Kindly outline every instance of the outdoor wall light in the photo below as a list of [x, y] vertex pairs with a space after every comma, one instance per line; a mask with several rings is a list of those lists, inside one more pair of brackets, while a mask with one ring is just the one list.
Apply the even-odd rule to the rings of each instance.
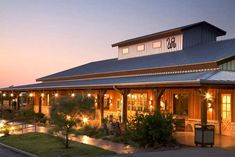
[[208, 100], [210, 100], [212, 96], [211, 95], [210, 93], [206, 93], [205, 98]]
[[151, 106], [153, 103], [153, 101], [151, 97], [149, 103]]
[[15, 95], [12, 93], [9, 95], [12, 97]]
[[91, 93], [88, 93], [87, 96], [90, 97], [91, 97]]
[[2, 93], [4, 94], [1, 96], [6, 97], [6, 93]]
[[21, 97], [24, 95], [21, 93], [18, 95]]
[[41, 93], [41, 97], [44, 97], [46, 95], [43, 93]]

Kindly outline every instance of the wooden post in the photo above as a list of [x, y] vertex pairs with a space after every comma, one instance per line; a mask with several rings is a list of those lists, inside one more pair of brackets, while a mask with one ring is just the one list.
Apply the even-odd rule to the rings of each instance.
[[165, 91], [165, 88], [155, 88], [157, 89], [153, 89], [153, 91], [156, 103], [155, 108], [156, 110], [160, 112], [160, 107], [161, 97]]
[[[39, 96], [39, 107], [38, 105], [39, 109], [38, 107], [38, 113], [41, 113], [42, 109], [42, 105], [43, 97], [41, 96]], [[33, 99], [32, 97], [31, 99]]]
[[108, 90], [99, 90], [98, 92], [97, 99], [98, 97], [98, 102], [97, 103], [100, 108], [100, 123], [102, 126], [102, 122], [104, 118], [104, 96], [107, 91]]
[[207, 107], [208, 103], [207, 105], [207, 100], [205, 96], [206, 96], [207, 90], [206, 88], [200, 88], [199, 90], [199, 94], [201, 106], [201, 122], [202, 126], [208, 125], [207, 124]]
[[17, 98], [17, 105], [16, 103], [17, 107], [16, 105], [17, 110], [20, 110], [20, 97], [18, 93]]
[[123, 97], [123, 101], [122, 114], [122, 123], [126, 124], [128, 120], [127, 109], [128, 103], [127, 105], [128, 101], [128, 94], [132, 91], [129, 89], [123, 89], [125, 90], [120, 90]]

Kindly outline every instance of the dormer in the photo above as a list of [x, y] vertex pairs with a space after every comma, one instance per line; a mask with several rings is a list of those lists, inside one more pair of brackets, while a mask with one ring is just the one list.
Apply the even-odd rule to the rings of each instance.
[[222, 36], [226, 34], [227, 33], [223, 30], [207, 22], [203, 21], [201, 22], [192, 24], [160, 32], [131, 39], [119, 42], [112, 45], [112, 47], [118, 47], [118, 59], [124, 59], [149, 55], [161, 53], [164, 53], [177, 51], [191, 47], [215, 41], [218, 36]]

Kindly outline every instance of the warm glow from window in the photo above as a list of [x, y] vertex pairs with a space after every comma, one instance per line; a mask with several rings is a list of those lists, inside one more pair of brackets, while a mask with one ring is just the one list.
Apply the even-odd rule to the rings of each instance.
[[67, 115], [66, 118], [66, 120], [71, 120], [71, 116]]
[[83, 119], [83, 123], [87, 123], [88, 122], [88, 118], [84, 117]]
[[154, 43], [153, 41], [152, 47], [155, 48], [161, 48], [161, 41], [155, 41]]
[[137, 51], [144, 51], [145, 49], [145, 45], [143, 43], [142, 45], [138, 45], [137, 47]]
[[123, 54], [125, 54], [129, 53], [129, 49], [127, 48], [123, 48], [122, 51]]

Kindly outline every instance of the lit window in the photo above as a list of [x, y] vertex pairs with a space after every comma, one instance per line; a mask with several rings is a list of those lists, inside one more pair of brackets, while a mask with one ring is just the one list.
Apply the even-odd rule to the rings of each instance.
[[144, 51], [145, 47], [145, 45], [143, 43], [142, 45], [138, 45], [137, 47], [137, 51]]
[[161, 41], [157, 41], [153, 42], [153, 43], [152, 47], [155, 48], [161, 48]]
[[122, 51], [123, 54], [125, 54], [129, 53], [129, 49], [127, 48], [123, 48]]

